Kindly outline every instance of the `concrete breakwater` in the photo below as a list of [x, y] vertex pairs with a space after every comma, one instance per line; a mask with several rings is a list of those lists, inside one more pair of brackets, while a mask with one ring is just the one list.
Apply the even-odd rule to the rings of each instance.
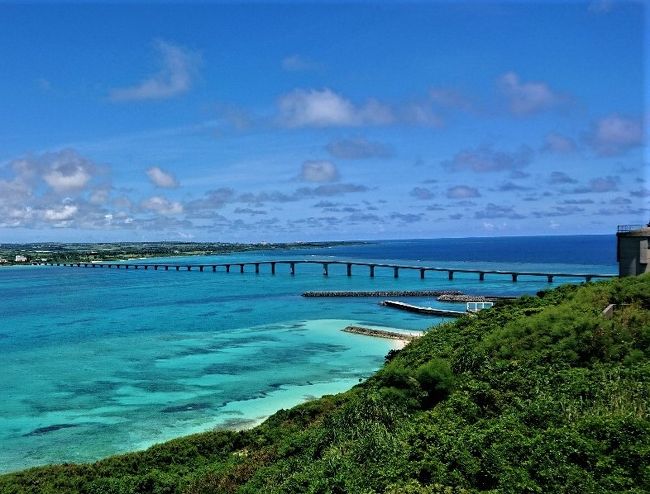
[[412, 341], [413, 340], [420, 337], [420, 335], [399, 332], [380, 329], [368, 328], [357, 326], [348, 326], [342, 330], [344, 332], [358, 334], [375, 337], [379, 337], [388, 339]]
[[307, 291], [302, 294], [303, 297], [439, 297], [444, 295], [455, 296], [462, 295], [462, 292], [455, 290], [423, 290], [395, 291], [386, 290], [382, 291]]
[[380, 303], [380, 305], [410, 312], [443, 317], [460, 317], [468, 314], [465, 312], [427, 307], [418, 306], [398, 301], [386, 300]]
[[498, 301], [515, 299], [517, 297], [499, 296], [486, 296], [478, 295], [456, 294], [444, 294], [437, 297], [437, 300], [441, 302], [457, 302], [461, 303], [472, 302], [498, 302]]

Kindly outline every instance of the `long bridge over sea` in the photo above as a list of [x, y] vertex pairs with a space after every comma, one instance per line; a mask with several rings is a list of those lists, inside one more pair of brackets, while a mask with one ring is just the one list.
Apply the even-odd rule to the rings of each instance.
[[394, 278], [398, 278], [400, 271], [408, 270], [417, 271], [421, 279], [425, 279], [426, 272], [446, 272], [449, 280], [453, 280], [456, 273], [470, 273], [478, 275], [480, 281], [485, 280], [486, 275], [510, 276], [513, 282], [517, 282], [520, 276], [545, 277], [550, 284], [556, 278], [581, 278], [587, 281], [597, 278], [613, 278], [618, 276], [613, 274], [593, 273], [573, 273], [477, 269], [434, 267], [415, 265], [353, 261], [337, 260], [265, 260], [263, 261], [231, 262], [223, 263], [196, 264], [157, 262], [148, 263], [114, 262], [82, 262], [64, 263], [34, 262], [33, 265], [61, 266], [66, 267], [134, 270], [195, 271], [201, 272], [208, 271], [216, 272], [221, 270], [229, 273], [233, 270], [245, 273], [247, 269], [254, 270], [255, 274], [260, 274], [262, 266], [268, 267], [271, 275], [275, 275], [279, 266], [286, 266], [291, 275], [296, 275], [296, 266], [303, 264], [311, 264], [322, 265], [323, 276], [329, 276], [330, 266], [344, 265], [346, 269], [347, 276], [352, 276], [354, 267], [368, 269], [369, 277], [374, 277], [377, 269], [392, 271]]

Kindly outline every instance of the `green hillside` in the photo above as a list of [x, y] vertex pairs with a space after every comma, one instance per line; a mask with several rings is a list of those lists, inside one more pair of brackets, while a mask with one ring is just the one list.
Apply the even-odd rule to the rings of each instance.
[[[208, 432], [171, 441], [138, 453], [116, 456], [88, 465], [67, 465], [38, 468], [0, 477], [0, 493], [233, 493], [458, 493], [462, 492], [559, 493], [650, 492], [650, 276], [575, 286], [567, 286], [503, 304], [488, 311], [438, 327], [400, 352], [390, 352], [387, 364], [375, 376], [344, 394], [325, 397], [277, 414], [253, 430]], [[618, 304], [611, 320], [602, 316], [602, 310], [611, 303]]]

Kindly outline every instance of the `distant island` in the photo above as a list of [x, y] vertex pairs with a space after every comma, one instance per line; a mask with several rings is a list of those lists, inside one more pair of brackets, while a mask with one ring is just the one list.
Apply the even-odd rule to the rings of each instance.
[[249, 251], [321, 248], [342, 245], [357, 245], [365, 242], [329, 242], [254, 243], [192, 242], [165, 242], [127, 242], [105, 243], [38, 243], [16, 244], [0, 244], [0, 266], [20, 265], [33, 262], [69, 263], [76, 262], [95, 262], [111, 260], [124, 260], [159, 257], [220, 255]]

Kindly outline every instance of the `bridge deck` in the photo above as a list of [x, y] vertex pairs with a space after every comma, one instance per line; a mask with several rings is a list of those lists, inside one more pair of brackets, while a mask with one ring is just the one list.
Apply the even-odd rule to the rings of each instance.
[[238, 267], [241, 273], [245, 273], [245, 267], [255, 267], [255, 273], [259, 274], [261, 266], [271, 266], [271, 274], [276, 274], [276, 265], [289, 265], [290, 273], [294, 276], [296, 264], [314, 264], [321, 265], [325, 276], [329, 275], [329, 265], [344, 265], [347, 269], [347, 275], [351, 276], [353, 267], [364, 267], [369, 268], [369, 275], [374, 278], [376, 268], [393, 269], [394, 277], [398, 278], [400, 270], [418, 270], [422, 279], [426, 272], [447, 272], [449, 280], [453, 280], [454, 273], [468, 273], [477, 274], [482, 282], [486, 275], [503, 275], [510, 276], [513, 282], [517, 281], [519, 276], [546, 277], [548, 282], [552, 282], [555, 277], [574, 278], [582, 278], [589, 282], [595, 278], [613, 278], [618, 276], [613, 274], [593, 273], [573, 273], [526, 271], [437, 267], [403, 264], [365, 262], [359, 261], [326, 260], [285, 259], [281, 260], [268, 260], [201, 264], [154, 262], [139, 263], [121, 262], [32, 263], [36, 265], [62, 266], [94, 268], [141, 269], [188, 271], [196, 270], [203, 271], [207, 269], [215, 271], [219, 268], [224, 268], [229, 273], [232, 267]]

